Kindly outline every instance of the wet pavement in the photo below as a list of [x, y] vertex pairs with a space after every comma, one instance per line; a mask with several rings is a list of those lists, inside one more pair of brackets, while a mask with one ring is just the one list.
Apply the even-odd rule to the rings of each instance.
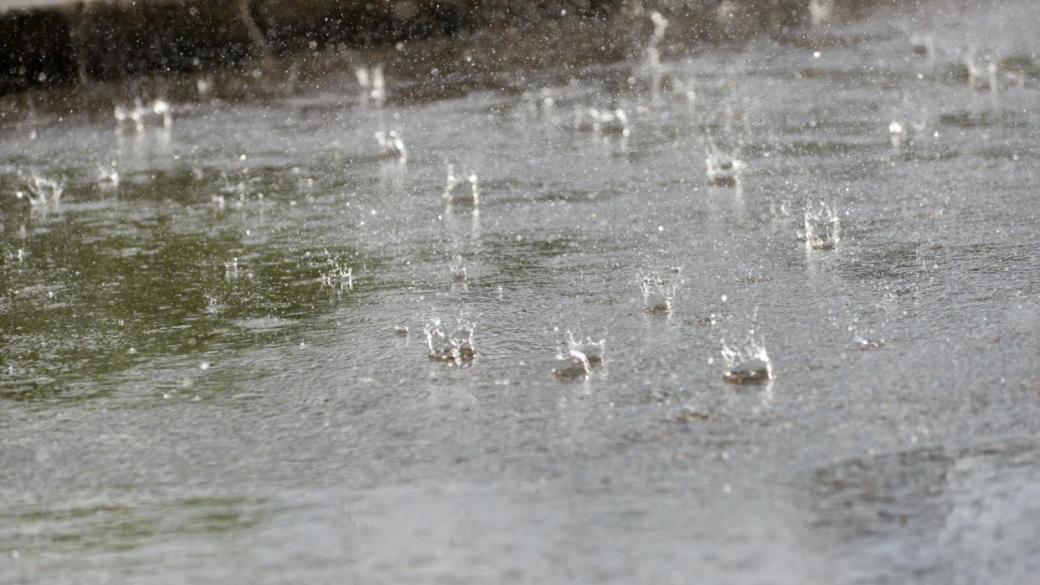
[[[385, 106], [366, 100], [349, 70], [314, 90], [258, 100], [173, 102], [173, 126], [116, 129], [111, 112], [66, 117], [49, 111], [0, 127], [0, 326], [0, 582], [9, 583], [426, 583], [1024, 583], [1040, 569], [1040, 266], [1037, 192], [1040, 66], [1035, 46], [1040, 7], [1025, 0], [973, 7], [956, 1], [877, 10], [866, 18], [737, 44], [696, 45], [665, 31], [660, 66], [644, 52], [623, 63], [547, 70], [536, 76], [454, 92], [452, 77], [398, 83], [388, 68]], [[474, 323], [474, 360], [431, 360], [423, 329], [431, 318]], [[604, 362], [573, 381], [553, 375], [565, 332], [606, 339]], [[771, 382], [727, 384], [723, 345], [769, 350]], [[805, 211], [827, 207], [841, 225], [832, 247], [805, 242]], [[447, 204], [447, 165], [479, 177], [479, 206]], [[715, 150], [735, 155], [744, 165], [734, 186], [708, 186], [705, 159]], [[669, 312], [644, 311], [643, 278], [677, 280]], [[61, 182], [61, 200], [30, 205], [32, 174]], [[627, 125], [577, 128], [590, 109], [626, 111]], [[397, 130], [408, 159], [382, 157], [374, 133]], [[988, 56], [996, 56], [996, 92], [989, 88]], [[971, 54], [983, 73], [972, 81], [966, 61]]]

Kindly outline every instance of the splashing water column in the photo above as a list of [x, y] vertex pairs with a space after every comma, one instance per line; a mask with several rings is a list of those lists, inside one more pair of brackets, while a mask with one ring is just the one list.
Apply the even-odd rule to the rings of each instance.
[[723, 376], [723, 382], [734, 384], [753, 384], [771, 381], [773, 377], [771, 361], [763, 342], [755, 340], [754, 334], [750, 334], [745, 342], [741, 344], [730, 346], [723, 339], [721, 353], [726, 366]]
[[570, 349], [566, 351], [558, 351], [556, 358], [556, 365], [552, 370], [555, 377], [562, 379], [570, 379], [583, 378], [588, 376], [590, 372], [590, 362], [585, 354], [575, 349]]

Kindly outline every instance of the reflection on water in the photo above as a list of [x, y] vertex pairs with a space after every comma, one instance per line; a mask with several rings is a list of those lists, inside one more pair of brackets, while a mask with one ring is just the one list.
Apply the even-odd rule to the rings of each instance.
[[995, 564], [1001, 566], [999, 582], [1014, 583], [1029, 579], [1040, 566], [1033, 552], [1040, 530], [1040, 459], [1036, 445], [1007, 443], [957, 451], [929, 448], [854, 460], [816, 471], [810, 487], [813, 510], [812, 531], [825, 539], [826, 546], [845, 558], [853, 577], [850, 582], [900, 582], [908, 579], [923, 583], [975, 583], [992, 579]]
[[216, 535], [246, 529], [256, 525], [263, 515], [262, 502], [240, 497], [193, 497], [170, 502], [154, 502], [137, 505], [96, 501], [70, 507], [29, 510], [14, 514], [4, 514], [2, 526], [14, 529], [0, 531], [0, 542], [16, 548], [19, 556], [36, 553], [56, 557], [82, 551], [93, 553], [128, 551], [153, 546], [169, 536]]
[[[9, 398], [62, 397], [62, 386], [113, 374], [157, 355], [202, 355], [217, 348], [255, 343], [255, 335], [238, 336], [227, 323], [245, 319], [274, 316], [296, 319], [323, 307], [334, 309], [321, 289], [325, 278], [338, 289], [352, 284], [351, 266], [335, 265], [330, 274], [324, 263], [283, 257], [281, 253], [214, 223], [213, 232], [180, 232], [172, 216], [176, 209], [155, 210], [156, 216], [124, 218], [117, 202], [110, 202], [81, 220], [47, 220], [31, 223], [21, 244], [24, 261], [4, 269], [4, 281], [8, 291], [3, 315], [4, 329], [11, 334], [2, 348], [9, 372], [0, 383], [2, 395]], [[359, 258], [356, 251], [343, 248], [338, 255]], [[135, 197], [148, 197], [148, 191], [137, 191]], [[91, 393], [102, 391], [104, 387], [94, 387]]]

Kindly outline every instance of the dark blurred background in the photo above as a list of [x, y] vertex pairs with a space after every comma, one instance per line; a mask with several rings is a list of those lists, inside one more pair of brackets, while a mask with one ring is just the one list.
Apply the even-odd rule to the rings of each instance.
[[[808, 20], [813, 10], [854, 11], [872, 3], [852, 0], [293, 0], [158, 0], [120, 1], [0, 0], [0, 94], [35, 88], [117, 79], [145, 74], [177, 74], [232, 67], [301, 54], [394, 44], [419, 38], [488, 35], [508, 31], [512, 45], [519, 37], [538, 42], [615, 30], [619, 39], [649, 26], [645, 13], [656, 9], [689, 30], [689, 35], [709, 41], [752, 32], [787, 31]], [[597, 59], [624, 58], [623, 51], [613, 45]]]

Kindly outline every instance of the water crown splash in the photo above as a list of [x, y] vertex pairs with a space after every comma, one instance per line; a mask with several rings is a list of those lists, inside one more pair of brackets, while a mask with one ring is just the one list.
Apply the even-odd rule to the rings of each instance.
[[583, 341], [577, 341], [571, 331], [566, 331], [566, 346], [571, 350], [575, 350], [581, 352], [587, 359], [591, 365], [597, 365], [603, 363], [605, 356], [605, 347], [606, 339], [593, 340], [591, 336], [586, 336]]
[[452, 282], [459, 283], [467, 282], [467, 270], [462, 255], [456, 255], [449, 264], [449, 271]]
[[641, 284], [641, 290], [644, 302], [644, 311], [648, 314], [667, 314], [671, 313], [678, 285], [677, 272], [670, 277], [663, 277], [657, 274], [652, 274], [643, 278]]
[[332, 256], [326, 249], [325, 253], [327, 270], [323, 271], [320, 276], [320, 281], [322, 286], [332, 288], [338, 291], [353, 290], [354, 283], [352, 267], [347, 266], [338, 258]]
[[386, 96], [383, 66], [381, 64], [373, 66], [371, 69], [363, 66], [355, 69], [354, 73], [362, 90], [360, 94], [360, 100], [362, 104], [366, 104], [371, 103], [377, 107], [381, 107], [384, 105]]
[[804, 230], [798, 235], [804, 239], [808, 248], [812, 250], [831, 250], [836, 247], [840, 239], [840, 220], [835, 210], [828, 204], [821, 202], [815, 205], [807, 203], [804, 216]]
[[149, 127], [161, 127], [169, 130], [173, 124], [173, 113], [171, 105], [163, 99], [155, 99], [146, 104], [139, 98], [135, 98], [133, 106], [127, 106], [116, 104], [113, 108], [113, 115], [116, 122], [117, 133], [132, 129], [138, 133], [144, 132]]
[[478, 176], [474, 173], [469, 173], [465, 177], [461, 178], [456, 175], [454, 165], [449, 164], [447, 171], [446, 186], [443, 196], [448, 205], [465, 205], [478, 206], [480, 200]]
[[428, 356], [430, 360], [449, 362], [457, 366], [473, 361], [477, 354], [475, 347], [474, 338], [475, 325], [471, 322], [460, 318], [456, 320], [455, 327], [450, 330], [442, 326], [440, 318], [434, 317], [429, 320], [424, 328], [428, 346]]
[[723, 380], [728, 383], [737, 384], [753, 384], [771, 381], [773, 377], [771, 361], [765, 346], [760, 340], [756, 340], [752, 330], [743, 344], [731, 346], [723, 339], [721, 354], [725, 363], [726, 370], [723, 375]]
[[49, 208], [58, 206], [64, 191], [64, 184], [58, 181], [43, 176], [32, 170], [27, 176], [20, 173], [20, 177], [24, 184], [24, 190], [16, 190], [15, 195], [17, 199], [27, 198], [32, 208]]
[[383, 160], [390, 160], [407, 161], [407, 149], [403, 141], [395, 129], [387, 132], [380, 131], [376, 132], [374, 136], [380, 149], [378, 157]]
[[739, 159], [737, 153], [725, 153], [714, 146], [710, 146], [705, 160], [707, 181], [709, 186], [717, 187], [734, 188], [738, 186], [741, 172], [745, 167], [745, 163]]

